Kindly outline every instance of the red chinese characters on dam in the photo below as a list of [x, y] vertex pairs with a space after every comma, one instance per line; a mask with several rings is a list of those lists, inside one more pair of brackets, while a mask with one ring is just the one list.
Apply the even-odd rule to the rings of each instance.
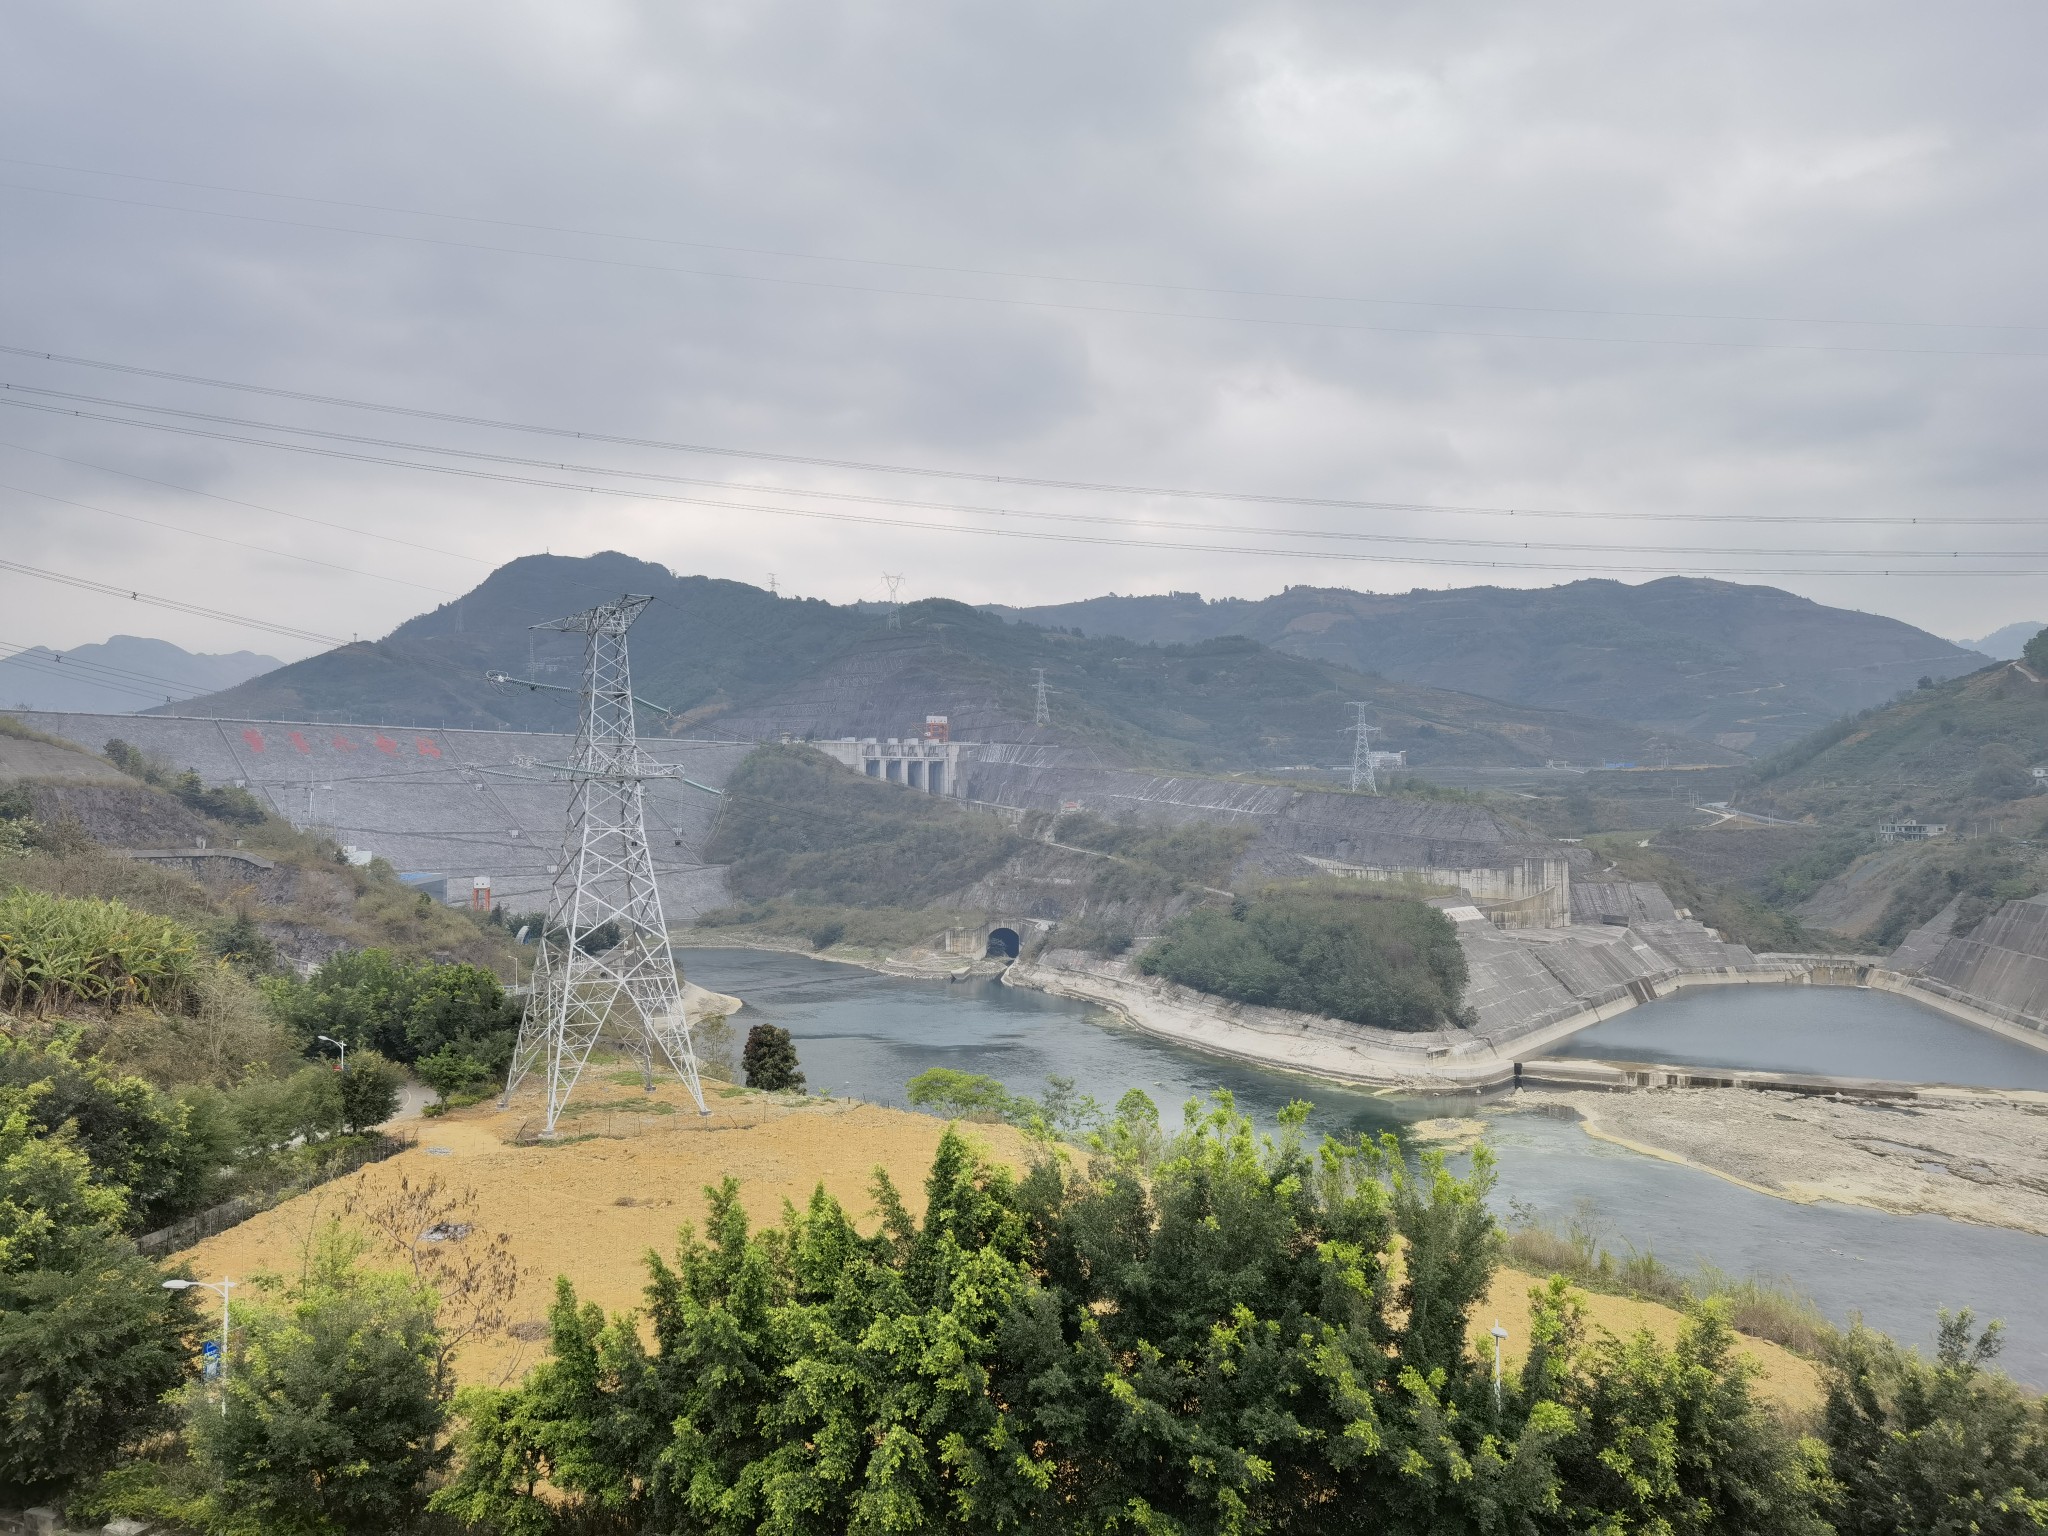
[[[444, 755], [439, 745], [430, 738], [421, 736], [414, 739], [414, 750], [419, 757], [440, 760]], [[385, 756], [398, 756], [402, 750], [399, 743], [380, 731], [371, 738], [369, 744]], [[330, 747], [337, 752], [350, 753], [361, 750], [361, 744], [346, 735], [331, 736]], [[261, 753], [267, 749], [267, 744], [261, 732], [253, 728], [243, 730], [242, 736], [250, 750]], [[312, 755], [313, 746], [302, 732], [295, 730], [288, 732], [289, 743], [299, 754]]]

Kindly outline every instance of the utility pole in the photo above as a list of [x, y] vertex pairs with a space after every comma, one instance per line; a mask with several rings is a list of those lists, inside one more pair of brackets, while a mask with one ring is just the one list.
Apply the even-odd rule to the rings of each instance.
[[905, 578], [902, 574], [891, 575], [884, 572], [883, 577], [887, 590], [889, 609], [887, 627], [891, 629], [900, 629], [900, 587]]
[[1049, 723], [1049, 691], [1046, 679], [1046, 669], [1042, 667], [1033, 668], [1035, 679], [1035, 704], [1034, 727], [1046, 727]]
[[1368, 793], [1377, 794], [1376, 769], [1369, 743], [1370, 737], [1378, 728], [1366, 723], [1365, 712], [1369, 706], [1366, 702], [1353, 701], [1351, 705], [1355, 712], [1355, 718], [1351, 730], [1354, 737], [1354, 750], [1349, 779], [1349, 788], [1355, 792], [1362, 788]]
[[549, 1138], [592, 1050], [616, 1011], [638, 1056], [645, 1088], [651, 1094], [656, 1051], [668, 1060], [703, 1115], [706, 1109], [645, 830], [644, 784], [647, 779], [683, 777], [679, 770], [646, 757], [637, 741], [626, 633], [652, 597], [629, 595], [576, 615], [533, 627], [587, 635], [579, 725], [572, 763], [546, 766], [573, 785], [565, 836], [520, 1033], [500, 1106], [530, 1072], [546, 1075], [546, 1108], [541, 1136]]
[[772, 571], [768, 573], [768, 589], [772, 595], [779, 595], [776, 575]]

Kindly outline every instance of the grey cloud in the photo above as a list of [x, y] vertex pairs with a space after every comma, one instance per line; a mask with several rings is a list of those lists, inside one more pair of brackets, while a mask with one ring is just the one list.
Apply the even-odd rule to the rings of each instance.
[[[553, 225], [917, 263], [1277, 292], [1712, 315], [2048, 324], [2038, 305], [2041, 16], [2014, 2], [1956, 17], [1913, 6], [1086, 5], [194, 5], [156, 12], [89, 1], [0, 19], [4, 140], [23, 158]], [[487, 415], [800, 453], [1147, 484], [1598, 511], [2020, 516], [2039, 510], [2041, 359], [1916, 356], [1915, 351], [2048, 351], [2048, 329], [1955, 330], [1340, 303], [836, 263], [543, 233], [0, 166], [0, 181], [262, 216], [267, 224], [0, 189], [8, 340], [172, 369]], [[0, 438], [480, 557], [607, 548], [841, 599], [876, 595], [881, 569], [910, 571], [914, 590], [1021, 603], [1170, 587], [1252, 595], [1298, 580], [1376, 587], [1560, 580], [1572, 574], [1073, 547], [796, 521], [457, 480], [2, 410]], [[1539, 523], [1082, 496], [595, 448], [579, 460], [717, 478], [1109, 515], [1626, 544], [2048, 547], [2048, 529], [1822, 530], [1715, 524]], [[0, 495], [0, 533], [61, 564], [339, 633], [376, 632], [427, 603], [421, 594]], [[483, 568], [0, 451], [0, 479], [458, 591]], [[0, 376], [77, 391], [450, 445], [569, 459], [567, 445], [7, 360]], [[2039, 580], [1809, 576], [1755, 578], [1961, 634], [2027, 615]], [[137, 623], [91, 599], [0, 575], [1, 638], [73, 645]], [[251, 636], [166, 615], [155, 631], [201, 649], [234, 649]], [[666, 272], [467, 249], [473, 243], [686, 269]], [[1130, 310], [1340, 323], [1350, 329], [1131, 315]], [[888, 289], [1077, 305], [1044, 309], [871, 291]], [[293, 226], [335, 224], [455, 242], [411, 243]], [[1631, 337], [1840, 350], [1634, 345]], [[1699, 558], [1696, 567], [1845, 562]]]

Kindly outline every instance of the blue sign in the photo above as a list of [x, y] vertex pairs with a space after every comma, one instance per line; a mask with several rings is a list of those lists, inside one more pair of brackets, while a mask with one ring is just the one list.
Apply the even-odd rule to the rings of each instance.
[[202, 1355], [210, 1361], [218, 1358], [221, 1353], [221, 1347], [218, 1341], [209, 1339], [202, 1344]]

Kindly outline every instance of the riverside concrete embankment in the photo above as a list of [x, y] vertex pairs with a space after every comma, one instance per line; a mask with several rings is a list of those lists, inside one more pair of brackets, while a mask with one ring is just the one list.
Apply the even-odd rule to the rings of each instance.
[[1577, 924], [1561, 929], [1501, 931], [1476, 915], [1453, 914], [1472, 979], [1466, 996], [1476, 1016], [1476, 1026], [1420, 1032], [1394, 1031], [1221, 999], [1140, 972], [1132, 955], [1111, 959], [1057, 949], [1011, 967], [1005, 981], [1099, 1004], [1140, 1029], [1205, 1052], [1344, 1082], [1403, 1086], [1420, 1090], [1467, 1090], [1513, 1083], [1518, 1063], [1531, 1061], [1580, 1030], [1679, 989], [1705, 985], [1804, 984], [1854, 978], [1860, 968], [1837, 957], [1761, 956], [1720, 941], [1701, 925], [1676, 916], [1666, 905], [1639, 926]]

